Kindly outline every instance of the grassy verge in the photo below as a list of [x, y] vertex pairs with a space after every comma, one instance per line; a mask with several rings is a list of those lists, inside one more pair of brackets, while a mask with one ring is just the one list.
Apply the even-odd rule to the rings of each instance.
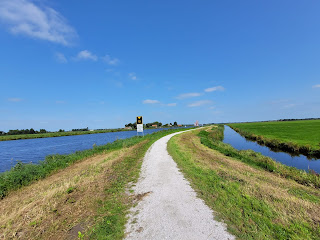
[[[75, 155], [77, 159], [64, 169], [51, 174], [45, 178], [15, 191], [10, 191], [8, 195], [0, 201], [0, 238], [45, 239], [75, 239], [79, 237], [85, 239], [121, 239], [124, 235], [124, 225], [126, 221], [126, 214], [139, 197], [126, 194], [126, 188], [129, 182], [135, 182], [138, 177], [143, 156], [152, 143], [163, 136], [180, 130], [160, 131], [143, 137], [138, 137], [118, 141], [112, 144], [92, 149], [93, 152], [84, 151], [82, 157]], [[71, 155], [67, 155], [62, 158], [67, 159]]]
[[100, 146], [96, 146], [91, 149], [82, 151], [78, 151], [72, 154], [62, 155], [59, 154], [47, 156], [44, 161], [42, 161], [38, 164], [26, 164], [19, 162], [10, 170], [0, 174], [0, 199], [4, 198], [10, 191], [19, 189], [23, 186], [27, 186], [33, 182], [46, 177], [57, 170], [65, 168], [76, 162], [94, 155], [97, 154], [112, 150], [116, 150], [124, 147], [128, 147], [136, 144], [146, 139], [152, 139], [156, 136], [161, 136], [170, 132], [174, 132], [178, 130], [170, 130], [168, 131], [163, 131], [149, 135], [144, 138], [140, 137], [134, 137], [126, 139], [117, 140], [111, 143], [104, 145]]
[[[320, 204], [320, 194], [319, 189], [315, 188], [313, 182], [308, 182], [307, 186], [282, 176], [277, 172], [268, 170], [268, 164], [262, 163], [255, 156], [251, 159], [252, 152], [248, 152], [245, 159], [237, 155], [229, 154], [223, 150], [224, 145], [220, 145], [219, 139], [221, 127], [198, 132], [198, 136], [195, 131], [178, 135], [172, 138], [168, 144], [168, 150], [184, 174], [198, 194], [215, 212], [216, 216], [227, 224], [228, 230], [240, 239], [319, 239], [320, 235]], [[217, 144], [220, 148], [215, 150], [204, 145], [204, 139], [210, 139], [213, 145]], [[212, 141], [212, 135], [217, 137]], [[238, 154], [245, 153], [239, 150]]]
[[202, 131], [199, 134], [201, 143], [210, 148], [218, 151], [222, 153], [227, 156], [237, 159], [251, 166], [258, 167], [283, 177], [292, 179], [296, 181], [301, 184], [309, 186], [313, 186], [320, 189], [320, 178], [319, 174], [312, 173], [308, 173], [303, 170], [300, 170], [293, 167], [290, 167], [275, 161], [271, 158], [258, 153], [251, 150], [240, 150], [234, 149], [231, 145], [221, 142], [221, 138], [218, 139], [214, 137], [218, 134], [215, 132], [221, 132], [217, 135], [223, 134], [224, 125], [220, 125], [216, 128], [213, 128], [212, 132]]
[[265, 122], [251, 123], [229, 124], [230, 127], [246, 138], [250, 140], [256, 141], [260, 144], [265, 145], [273, 149], [277, 149], [298, 155], [299, 154], [303, 154], [307, 156], [318, 158], [320, 157], [320, 120], [307, 120], [305, 121], [298, 121], [276, 122]]
[[0, 174], [0, 199], [5, 197], [10, 191], [19, 189], [23, 186], [27, 186], [33, 182], [46, 177], [57, 170], [65, 168], [76, 162], [94, 155], [97, 154], [112, 150], [116, 150], [127, 146], [131, 146], [138, 143], [144, 139], [137, 137], [120, 140], [100, 146], [96, 146], [91, 149], [82, 151], [78, 151], [72, 154], [64, 155], [59, 155], [59, 154], [47, 156], [44, 161], [40, 161], [39, 164], [26, 164], [19, 162], [10, 170]]
[[84, 131], [77, 131], [57, 132], [44, 133], [32, 134], [28, 134], [10, 135], [6, 135], [0, 136], [0, 141], [16, 140], [25, 139], [45, 138], [52, 137], [72, 136], [76, 135], [95, 134], [100, 133], [117, 132], [124, 131], [128, 131], [130, 130], [122, 129], [106, 129], [108, 130], [104, 130]]

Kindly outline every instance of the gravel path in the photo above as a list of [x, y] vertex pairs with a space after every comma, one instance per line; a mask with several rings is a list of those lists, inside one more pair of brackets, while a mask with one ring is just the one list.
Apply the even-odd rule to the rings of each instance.
[[224, 224], [219, 222], [215, 221], [212, 211], [205, 204], [201, 199], [197, 198], [195, 191], [190, 187], [189, 183], [180, 172], [172, 158], [167, 151], [167, 143], [170, 138], [179, 133], [175, 133], [164, 137], [153, 144], [146, 153], [142, 166], [140, 178], [134, 188], [135, 194], [141, 194], [138, 196], [143, 196], [142, 200], [131, 211], [128, 222], [126, 226], [126, 239], [153, 239], [177, 239], [181, 240], [206, 239], [235, 239], [232, 235], [227, 232]]

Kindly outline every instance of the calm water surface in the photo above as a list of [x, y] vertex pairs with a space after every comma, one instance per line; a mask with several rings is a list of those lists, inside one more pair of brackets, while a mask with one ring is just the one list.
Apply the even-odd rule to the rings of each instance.
[[275, 152], [269, 149], [268, 147], [259, 145], [258, 143], [247, 140], [235, 131], [229, 127], [225, 126], [224, 134], [224, 138], [223, 142], [231, 145], [235, 148], [239, 150], [246, 150], [251, 149], [257, 152], [259, 152], [266, 156], [268, 156], [279, 162], [280, 162], [288, 166], [291, 166], [308, 171], [308, 169], [312, 169], [318, 173], [320, 173], [320, 159], [309, 159], [303, 155], [295, 156], [291, 156], [290, 154], [283, 152]]
[[[41, 160], [44, 160], [47, 155], [56, 154], [68, 154], [73, 152], [92, 148], [93, 144], [102, 145], [112, 142], [118, 139], [123, 139], [132, 137], [137, 135], [136, 131], [125, 131], [121, 132], [115, 132], [83, 135], [69, 136], [46, 138], [30, 139], [6, 141], [0, 141], [0, 172], [7, 171], [19, 161], [26, 163], [37, 163]], [[149, 134], [158, 131], [168, 129], [166, 128], [161, 128], [157, 129], [150, 129], [144, 130], [144, 134]]]

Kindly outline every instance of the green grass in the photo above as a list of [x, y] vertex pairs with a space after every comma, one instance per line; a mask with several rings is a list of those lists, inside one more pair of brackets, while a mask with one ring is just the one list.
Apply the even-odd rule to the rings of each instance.
[[112, 166], [113, 177], [111, 183], [105, 190], [106, 197], [104, 201], [100, 203], [99, 214], [98, 216], [104, 216], [99, 218], [92, 228], [90, 228], [86, 235], [88, 239], [108, 239], [112, 240], [117, 239], [123, 239], [124, 235], [125, 224], [127, 223], [126, 215], [128, 211], [133, 205], [133, 201], [128, 201], [125, 191], [128, 183], [131, 182], [136, 182], [138, 179], [143, 157], [150, 146], [157, 140], [164, 136], [174, 132], [185, 130], [184, 128], [179, 130], [173, 130], [163, 131], [149, 135], [146, 138], [148, 141], [140, 147], [137, 150], [133, 156], [128, 156], [122, 161]]
[[16, 190], [33, 182], [46, 177], [57, 170], [65, 168], [76, 162], [81, 160], [106, 151], [116, 150], [121, 148], [126, 147], [132, 146], [146, 139], [157, 139], [157, 138], [173, 132], [184, 130], [183, 128], [178, 130], [172, 130], [162, 131], [155, 133], [147, 135], [143, 138], [144, 137], [134, 137], [125, 139], [117, 140], [111, 143], [105, 145], [99, 146], [95, 146], [91, 149], [86, 150], [82, 151], [78, 151], [72, 154], [64, 155], [59, 155], [59, 154], [47, 156], [44, 161], [42, 161], [38, 164], [26, 164], [19, 162], [10, 170], [6, 172], [0, 174], [0, 199], [4, 198], [10, 191]]
[[304, 170], [300, 170], [294, 167], [287, 166], [278, 162], [277, 162], [272, 159], [252, 150], [238, 150], [232, 147], [231, 145], [221, 142], [221, 134], [223, 134], [224, 129], [224, 125], [220, 125], [216, 128], [212, 128], [213, 131], [210, 133], [206, 131], [201, 131], [198, 135], [202, 144], [210, 148], [218, 151], [222, 153], [227, 156], [237, 159], [251, 166], [260, 168], [277, 174], [286, 178], [292, 179], [301, 184], [309, 186], [313, 186], [320, 189], [320, 176], [316, 174], [310, 173], [305, 172]]
[[232, 128], [245, 137], [249, 139], [254, 140], [260, 143], [268, 146], [272, 148], [277, 148], [286, 151], [296, 153], [300, 153], [311, 156], [320, 157], [320, 120], [305, 120], [301, 121], [294, 121], [272, 122], [239, 123], [235, 124], [227, 124]]
[[4, 135], [0, 136], [0, 141], [16, 140], [23, 139], [45, 138], [52, 137], [72, 136], [77, 135], [93, 134], [102, 133], [115, 132], [124, 131], [128, 131], [130, 130], [122, 129], [109, 129], [105, 130], [101, 130], [85, 131], [75, 131], [59, 132], [41, 133], [35, 134], [31, 134], [11, 135]]
[[[301, 186], [290, 179], [284, 179], [279, 172], [278, 166], [274, 165], [261, 155], [253, 152], [238, 151], [227, 145], [220, 142], [221, 134], [216, 132], [223, 131], [222, 127], [212, 129], [213, 133], [201, 130], [197, 137], [190, 134], [183, 140], [183, 134], [173, 137], [168, 144], [168, 151], [176, 162], [186, 178], [190, 181], [192, 186], [206, 203], [210, 207], [214, 210], [217, 217], [227, 223], [229, 231], [240, 239], [320, 239], [319, 223], [317, 221], [318, 217], [320, 196], [317, 188]], [[213, 151], [207, 152], [200, 146], [196, 146], [199, 139], [203, 144], [224, 154], [229, 157], [224, 157]], [[298, 172], [290, 172], [289, 176], [294, 178], [295, 174], [303, 176], [306, 174], [312, 178], [312, 174], [296, 171]], [[249, 169], [248, 165], [254, 168]], [[287, 170], [286, 165], [283, 170]]]

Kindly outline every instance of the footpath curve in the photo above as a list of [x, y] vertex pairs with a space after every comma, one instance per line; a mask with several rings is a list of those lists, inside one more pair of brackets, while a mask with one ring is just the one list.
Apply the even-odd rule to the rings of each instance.
[[234, 239], [236, 238], [227, 232], [225, 224], [214, 220], [214, 216], [212, 211], [202, 200], [197, 197], [195, 192], [179, 170], [176, 164], [167, 151], [167, 143], [172, 136], [183, 132], [177, 132], [164, 137], [155, 142], [148, 150], [143, 161], [140, 177], [135, 187], [133, 187], [135, 195], [144, 196], [140, 202], [135, 207], [131, 209], [126, 227], [126, 239], [175, 239], [179, 240], [208, 239]]

